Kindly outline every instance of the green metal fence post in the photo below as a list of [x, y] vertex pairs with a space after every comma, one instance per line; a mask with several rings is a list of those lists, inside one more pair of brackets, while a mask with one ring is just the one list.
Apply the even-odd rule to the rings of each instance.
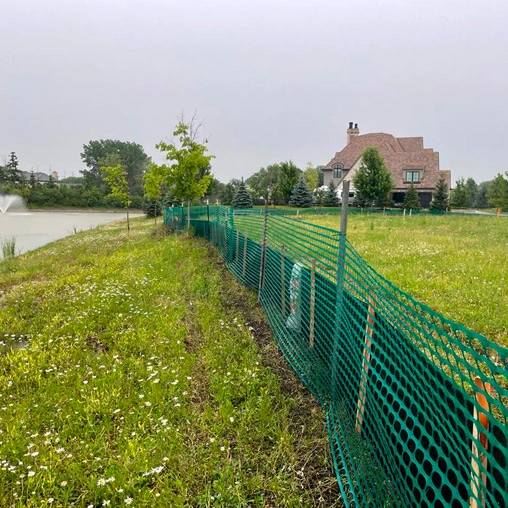
[[207, 235], [209, 242], [210, 240], [210, 218], [209, 205], [209, 201], [207, 198]]

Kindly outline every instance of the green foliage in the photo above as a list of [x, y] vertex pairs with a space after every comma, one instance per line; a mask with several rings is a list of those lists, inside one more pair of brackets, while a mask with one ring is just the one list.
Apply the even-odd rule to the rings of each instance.
[[430, 208], [432, 210], [439, 210], [444, 211], [448, 209], [449, 203], [449, 191], [444, 176], [441, 176], [436, 186]]
[[455, 208], [463, 208], [467, 206], [468, 197], [464, 179], [461, 178], [456, 181], [456, 185], [454, 189], [452, 189], [450, 197], [450, 205]]
[[292, 161], [287, 161], [279, 163], [279, 169], [277, 185], [277, 190], [282, 198], [285, 204], [289, 203], [294, 186], [296, 185], [300, 177], [301, 171]]
[[421, 203], [418, 197], [417, 191], [413, 184], [411, 184], [406, 193], [403, 204], [403, 208], [408, 209], [421, 209]]
[[131, 203], [129, 188], [127, 178], [127, 172], [120, 163], [114, 166], [105, 166], [101, 167], [101, 171], [104, 175], [104, 180], [109, 186], [111, 190], [108, 196], [115, 198], [126, 208], [127, 218], [127, 229], [130, 230], [129, 214], [128, 209]]
[[[492, 206], [499, 208], [504, 209], [508, 208], [508, 179], [504, 178], [502, 174], [498, 174], [494, 180], [489, 184], [488, 191], [488, 199]], [[508, 178], [508, 171], [506, 175]]]
[[379, 206], [385, 206], [389, 203], [391, 193], [394, 185], [390, 173], [386, 168], [384, 161], [376, 147], [369, 147], [363, 152], [361, 166], [353, 177], [353, 185], [356, 190], [359, 200], [370, 206], [374, 205]]
[[17, 187], [23, 183], [22, 174], [18, 169], [19, 164], [18, 159], [15, 152], [11, 152], [9, 158], [7, 165], [0, 169], [0, 182], [8, 183]]
[[232, 201], [232, 208], [252, 208], [252, 199], [249, 193], [246, 188], [244, 181], [242, 179], [234, 197]]
[[163, 210], [161, 200], [145, 198], [143, 201], [143, 206], [142, 208], [144, 213], [147, 218], [155, 218], [161, 215]]
[[475, 204], [474, 206], [481, 209], [483, 208], [487, 208], [489, 207], [488, 196], [488, 182], [481, 182], [478, 186], [478, 191], [476, 197]]
[[160, 166], [160, 170], [164, 175], [164, 182], [176, 199], [192, 201], [205, 195], [212, 180], [210, 172], [210, 162], [214, 156], [206, 155], [207, 147], [196, 141], [197, 131], [192, 122], [188, 124], [181, 120], [177, 125], [172, 135], [179, 141], [169, 143], [162, 141], [155, 147], [165, 154], [165, 158], [170, 164]]
[[230, 206], [232, 203], [235, 196], [237, 190], [235, 186], [232, 182], [230, 182], [225, 185], [224, 186], [220, 193], [218, 197], [220, 203], [226, 206]]
[[272, 188], [277, 185], [280, 166], [280, 164], [273, 164], [261, 169], [246, 180], [246, 183], [249, 187], [254, 198], [263, 200], [268, 198], [269, 191], [274, 189]]
[[306, 184], [309, 190], [312, 191], [318, 187], [319, 179], [319, 174], [320, 170], [316, 167], [315, 167], [309, 162], [306, 167], [307, 168], [303, 171], [303, 175]]
[[465, 207], [471, 208], [477, 206], [476, 204], [478, 192], [478, 186], [473, 178], [468, 178], [465, 183], [466, 197], [466, 202]]
[[[305, 177], [301, 176], [298, 182], [293, 189], [293, 190], [289, 204], [291, 206], [301, 208], [307, 207], [311, 207], [313, 203], [312, 193], [307, 186], [305, 181]], [[317, 182], [317, 173], [316, 175], [316, 184]]]
[[9, 237], [11, 238], [6, 238], [1, 241], [1, 246], [2, 254], [4, 259], [12, 258], [16, 256], [16, 238], [14, 237]]
[[87, 188], [96, 187], [106, 192], [104, 188], [104, 180], [100, 170], [101, 166], [114, 166], [106, 159], [113, 155], [119, 156], [119, 160], [126, 172], [130, 195], [143, 193], [143, 174], [150, 161], [142, 146], [136, 143], [117, 140], [105, 139], [107, 140], [95, 140], [83, 145], [83, 151], [80, 156], [88, 169], [81, 171], [85, 180], [85, 185]]
[[332, 181], [329, 185], [324, 197], [323, 201], [323, 205], [326, 207], [337, 207], [340, 205], [339, 198], [337, 192], [337, 187]]

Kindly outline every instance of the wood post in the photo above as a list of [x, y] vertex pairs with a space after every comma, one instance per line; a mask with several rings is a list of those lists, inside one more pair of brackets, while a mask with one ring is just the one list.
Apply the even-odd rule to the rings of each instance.
[[312, 259], [311, 270], [311, 279], [310, 302], [310, 321], [309, 328], [310, 332], [309, 343], [310, 348], [313, 348], [314, 342], [315, 313], [315, 279], [316, 263], [315, 259]]
[[403, 218], [405, 219], [406, 214], [406, 210], [404, 207], [403, 212]]
[[365, 333], [363, 356], [361, 374], [356, 420], [356, 431], [360, 434], [363, 422], [363, 416], [365, 408], [367, 383], [371, 355], [370, 351], [375, 322], [375, 302], [373, 298], [369, 298], [369, 303], [367, 317], [367, 323]]
[[486, 507], [486, 501], [484, 493], [487, 486], [487, 480], [485, 472], [480, 473], [480, 462], [485, 471], [489, 468], [487, 455], [478, 449], [477, 443], [479, 440], [486, 453], [489, 447], [488, 439], [486, 435], [480, 431], [481, 427], [489, 431], [489, 405], [484, 393], [494, 394], [493, 386], [489, 382], [484, 382], [476, 375], [475, 384], [480, 391], [476, 391], [475, 397], [477, 402], [484, 411], [478, 411], [475, 405], [473, 410], [472, 447], [471, 472], [471, 488], [473, 495], [470, 499], [470, 508]]
[[282, 314], [284, 317], [286, 313], [285, 294], [286, 296], [285, 283], [285, 250], [284, 245], [282, 245], [281, 250], [281, 302]]
[[244, 236], [244, 240], [243, 259], [243, 270], [242, 274], [245, 279], [246, 274], [247, 260], [247, 249], [248, 241], [247, 243], [248, 237], [248, 236], [247, 232], [245, 232]]

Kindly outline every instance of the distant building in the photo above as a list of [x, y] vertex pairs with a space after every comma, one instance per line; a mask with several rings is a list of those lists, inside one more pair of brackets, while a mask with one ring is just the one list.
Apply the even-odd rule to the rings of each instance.
[[[50, 182], [50, 175], [40, 172], [33, 172], [36, 182], [42, 184]], [[31, 178], [32, 172], [21, 171], [23, 181], [30, 182]], [[58, 172], [52, 170], [51, 176], [56, 183], [58, 180]]]
[[341, 189], [343, 180], [351, 181], [353, 176], [361, 165], [361, 156], [366, 148], [372, 146], [378, 148], [387, 168], [391, 173], [394, 184], [393, 199], [396, 204], [402, 203], [408, 188], [413, 184], [424, 207], [428, 207], [432, 199], [432, 195], [441, 176], [444, 176], [449, 189], [451, 185], [451, 170], [439, 170], [439, 153], [430, 148], [423, 148], [423, 137], [409, 137], [397, 138], [390, 134], [382, 133], [373, 133], [361, 135], [357, 124], [350, 122], [347, 131], [347, 144], [341, 151], [337, 153], [323, 169], [324, 175], [324, 185], [328, 186], [332, 181]]

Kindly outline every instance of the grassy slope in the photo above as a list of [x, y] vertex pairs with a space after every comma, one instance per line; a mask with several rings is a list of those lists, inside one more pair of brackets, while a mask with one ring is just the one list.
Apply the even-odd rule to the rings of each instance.
[[[508, 347], [508, 220], [503, 218], [470, 216], [415, 216], [407, 218], [377, 215], [353, 215], [349, 216], [348, 237], [351, 243], [374, 268], [397, 286], [436, 310], [499, 343]], [[337, 229], [340, 223], [340, 217], [335, 216], [305, 216], [305, 220]]]
[[[118, 224], [79, 234], [15, 259], [0, 263], [0, 419], [0, 506], [95, 506], [145, 506], [332, 506], [338, 496], [330, 465], [322, 413], [285, 367], [267, 334], [253, 296], [216, 268], [217, 258], [209, 255], [206, 244], [182, 236], [154, 237], [151, 222], [137, 220], [129, 238]], [[251, 308], [246, 322], [244, 308]], [[231, 300], [242, 305], [232, 308]]]

